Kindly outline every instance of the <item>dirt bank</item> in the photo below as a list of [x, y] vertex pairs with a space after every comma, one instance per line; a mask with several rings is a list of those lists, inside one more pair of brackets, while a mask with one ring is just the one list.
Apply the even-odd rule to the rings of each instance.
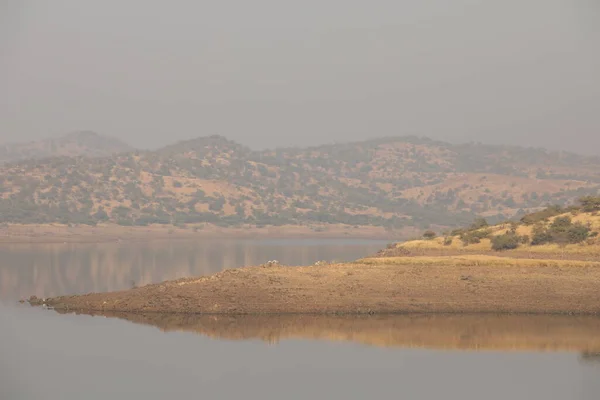
[[600, 352], [600, 317], [586, 316], [508, 315], [488, 315], [426, 314], [359, 316], [302, 315], [213, 315], [144, 313], [95, 313], [90, 314], [118, 318], [141, 324], [154, 326], [164, 331], [184, 331], [227, 340], [242, 340], [257, 339], [272, 343], [288, 339], [302, 339], [340, 341], [350, 341], [374, 346], [385, 347], [518, 351], [573, 351], [590, 354]]
[[[510, 259], [461, 260], [445, 258], [435, 262], [408, 257], [403, 259], [379, 259], [375, 262], [297, 267], [272, 266], [251, 267], [229, 270], [210, 276], [177, 280], [113, 293], [102, 293], [46, 299], [45, 304], [60, 309], [95, 311], [190, 313], [236, 314], [285, 313], [395, 313], [418, 312], [433, 313], [561, 313], [592, 314], [600, 313], [600, 263], [572, 261], [564, 266], [556, 262], [539, 262], [535, 259], [520, 263]], [[38, 305], [43, 301], [34, 299], [31, 304]]]
[[127, 227], [115, 225], [82, 226], [73, 226], [44, 224], [46, 225], [11, 225], [4, 227], [0, 227], [0, 243], [95, 243], [121, 241], [142, 241], [165, 239], [222, 238], [263, 238], [267, 239], [274, 238], [278, 239], [287, 238], [291, 239], [302, 238], [326, 238], [337, 239], [344, 238], [367, 239], [396, 240], [405, 238], [414, 233], [414, 230], [390, 231], [380, 227], [356, 227], [344, 225], [306, 226], [257, 227], [251, 226], [226, 228], [208, 224], [200, 226], [189, 226], [184, 228], [162, 225], [143, 227]]

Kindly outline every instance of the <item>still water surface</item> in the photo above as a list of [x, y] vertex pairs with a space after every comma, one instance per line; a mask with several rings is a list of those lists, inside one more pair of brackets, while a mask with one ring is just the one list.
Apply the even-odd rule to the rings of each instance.
[[367, 398], [448, 399], [600, 399], [600, 322], [597, 318], [469, 316], [291, 317], [221, 317], [138, 315], [87, 316], [58, 313], [16, 304], [17, 300], [34, 294], [40, 297], [95, 291], [117, 290], [164, 280], [216, 272], [225, 268], [256, 264], [275, 259], [287, 265], [311, 264], [318, 260], [352, 260], [375, 252], [386, 244], [381, 242], [338, 240], [290, 240], [268, 241], [230, 241], [125, 243], [64, 245], [0, 245], [0, 399], [153, 399], [176, 398], [235, 399], [363, 399]]

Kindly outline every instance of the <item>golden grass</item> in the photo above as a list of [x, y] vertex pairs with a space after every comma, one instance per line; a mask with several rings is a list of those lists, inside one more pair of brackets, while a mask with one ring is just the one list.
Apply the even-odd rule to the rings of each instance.
[[573, 244], [562, 247], [556, 244], [548, 244], [536, 246], [522, 246], [519, 250], [531, 253], [542, 254], [552, 254], [564, 256], [575, 255], [600, 255], [600, 246], [596, 243], [592, 245], [582, 244]]
[[510, 266], [523, 267], [555, 267], [559, 268], [576, 267], [600, 267], [600, 262], [572, 260], [532, 259], [502, 257], [487, 255], [478, 255], [442, 256], [420, 256], [398, 257], [389, 257], [367, 258], [355, 261], [359, 264], [376, 265], [399, 265], [422, 266], [442, 266], [446, 265], [455, 267], [459, 266], [472, 267], [470, 266], [506, 267]]
[[[429, 251], [464, 253], [484, 253], [499, 254], [492, 250], [491, 239], [482, 239], [480, 243], [469, 244], [465, 246], [459, 236], [452, 236], [452, 244], [448, 245], [444, 245], [444, 237], [440, 237], [430, 240], [413, 240], [397, 244], [395, 248], [402, 248], [410, 251], [414, 254], [422, 253], [424, 255]], [[504, 256], [514, 253], [522, 254], [527, 253], [534, 255], [541, 255], [546, 254], [549, 256], [564, 258], [570, 255], [577, 256], [600, 256], [600, 242], [599, 238], [591, 238], [587, 241], [579, 244], [570, 244], [565, 246], [561, 246], [557, 244], [549, 244], [536, 246], [526, 245], [522, 245], [516, 250], [503, 252]], [[596, 232], [600, 231], [600, 215], [593, 215], [590, 213], [565, 213], [551, 218], [543, 225], [548, 226], [557, 218], [567, 216], [571, 218], [574, 223], [577, 222], [590, 226], [592, 231]], [[511, 224], [506, 223], [483, 228], [489, 230], [492, 236], [500, 235], [511, 229]], [[523, 225], [517, 226], [517, 234], [522, 236], [527, 235], [531, 238], [533, 234], [533, 226]]]
[[579, 222], [585, 224], [590, 224], [593, 231], [600, 231], [600, 215], [593, 215], [590, 213], [580, 213], [575, 215], [571, 214], [566, 214], [571, 217], [573, 222]]
[[487, 251], [491, 250], [491, 241], [488, 239], [482, 239], [480, 243], [476, 244], [471, 244], [467, 246], [464, 246], [461, 240], [457, 237], [453, 237], [452, 245], [444, 245], [444, 238], [440, 237], [432, 240], [415, 240], [401, 243], [396, 246], [398, 248], [403, 248], [416, 251], [423, 250], [441, 250], [464, 251]]

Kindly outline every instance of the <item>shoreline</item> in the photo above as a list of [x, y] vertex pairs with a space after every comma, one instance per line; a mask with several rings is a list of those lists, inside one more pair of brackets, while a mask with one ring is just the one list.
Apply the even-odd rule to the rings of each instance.
[[379, 258], [360, 260], [354, 263], [334, 264], [322, 264], [306, 267], [288, 267], [277, 265], [267, 265], [226, 270], [217, 274], [153, 284], [118, 292], [56, 297], [49, 299], [30, 298], [30, 305], [46, 305], [55, 309], [77, 312], [122, 312], [143, 313], [251, 315], [278, 314], [407, 314], [411, 313], [440, 314], [494, 313], [499, 314], [558, 314], [600, 315], [600, 262], [545, 260], [519, 260], [503, 258], [487, 258], [483, 264], [476, 259], [466, 257], [430, 258], [407, 257], [387, 260]]
[[43, 224], [45, 225], [10, 225], [6, 227], [0, 227], [0, 244], [75, 243], [105, 243], [109, 242], [184, 239], [289, 239], [363, 239], [397, 241], [405, 239], [412, 233], [412, 228], [401, 231], [390, 231], [380, 227], [373, 227], [369, 226], [359, 227], [340, 225], [257, 227], [250, 226], [225, 228], [207, 224], [202, 226], [193, 226], [182, 228], [171, 226], [126, 227], [115, 225], [81, 226], [72, 226]]

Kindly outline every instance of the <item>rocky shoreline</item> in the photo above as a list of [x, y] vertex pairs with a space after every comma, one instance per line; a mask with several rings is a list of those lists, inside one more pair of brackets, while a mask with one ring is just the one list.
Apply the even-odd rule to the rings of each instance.
[[395, 313], [520, 313], [543, 314], [600, 314], [600, 263], [583, 263], [561, 268], [560, 264], [531, 263], [520, 265], [514, 264], [514, 260], [506, 259], [506, 265], [500, 265], [502, 258], [491, 265], [444, 260], [438, 264], [418, 265], [415, 259], [407, 257], [393, 262], [366, 263], [325, 264], [305, 267], [287, 267], [276, 264], [227, 270], [210, 276], [180, 279], [118, 292], [56, 297], [48, 299], [30, 298], [31, 305], [44, 305], [58, 310], [112, 312], [145, 312], [207, 314], [372, 314]]

